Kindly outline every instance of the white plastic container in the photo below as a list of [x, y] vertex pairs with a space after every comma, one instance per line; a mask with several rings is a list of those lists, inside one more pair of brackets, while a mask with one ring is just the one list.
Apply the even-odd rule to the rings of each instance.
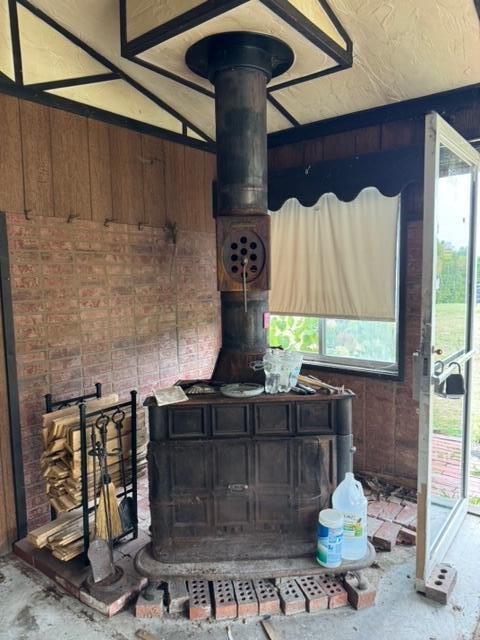
[[335, 568], [341, 565], [342, 559], [342, 551], [343, 529], [344, 520], [341, 513], [333, 509], [326, 509], [319, 512], [317, 535], [317, 546], [316, 559], [318, 563], [327, 568]]
[[353, 473], [347, 472], [343, 481], [338, 485], [333, 494], [332, 501], [332, 507], [342, 513], [344, 519], [342, 557], [345, 560], [357, 560], [363, 558], [367, 552], [367, 500], [364, 495], [361, 483], [355, 479]]

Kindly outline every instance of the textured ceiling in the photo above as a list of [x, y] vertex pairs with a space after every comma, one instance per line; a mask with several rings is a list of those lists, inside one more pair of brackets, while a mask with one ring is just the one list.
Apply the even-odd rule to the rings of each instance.
[[[206, 141], [214, 140], [214, 103], [208, 83], [192, 75], [183, 62], [182, 46], [186, 46], [189, 37], [173, 38], [179, 43], [177, 49], [167, 42], [142, 55], [145, 61], [173, 70], [182, 78], [181, 83], [121, 56], [119, 0], [0, 0], [0, 82], [23, 84], [28, 87], [136, 120], [177, 134]], [[473, 0], [330, 0], [330, 5], [353, 42], [353, 67], [302, 83], [284, 86], [282, 76], [270, 88], [271, 101], [268, 107], [268, 132], [281, 131], [295, 126], [413, 98], [480, 83], [480, 25]], [[322, 55], [302, 39], [295, 44], [297, 59], [289, 74], [304, 74], [322, 68]], [[263, 31], [278, 33], [279, 25], [274, 15], [257, 2], [252, 1], [258, 11], [262, 11]], [[238, 8], [224, 22], [228, 29], [238, 28], [238, 21], [248, 21], [248, 14]], [[18, 32], [21, 61], [13, 56]], [[12, 30], [10, 26], [11, 13], [15, 13]], [[207, 33], [211, 26], [206, 25], [201, 33]], [[284, 24], [282, 34], [291, 29]]]

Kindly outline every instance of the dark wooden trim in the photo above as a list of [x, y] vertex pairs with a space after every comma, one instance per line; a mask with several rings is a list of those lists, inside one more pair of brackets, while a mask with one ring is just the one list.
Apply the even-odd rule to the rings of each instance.
[[12, 455], [12, 461], [17, 528], [17, 538], [23, 538], [27, 532], [27, 514], [22, 449], [19, 403], [14, 327], [10, 277], [7, 230], [5, 213], [0, 212], [0, 284], [2, 304], [4, 340], [6, 356], [6, 365], [10, 426], [10, 432]]
[[[130, 41], [125, 41], [125, 49], [129, 55], [135, 56], [145, 51], [169, 38], [191, 29], [197, 26], [203, 22], [211, 19], [239, 5], [243, 4], [246, 0], [231, 0], [227, 2], [218, 3], [214, 0], [206, 0], [201, 4], [188, 11], [180, 16], [169, 21], [161, 26], [154, 28]], [[125, 37], [126, 35], [126, 12], [124, 13], [125, 23]]]
[[[287, 0], [261, 0], [263, 4], [280, 17], [288, 24], [292, 26], [302, 35], [338, 63], [343, 68], [347, 68], [352, 66], [353, 59], [352, 52], [352, 42], [344, 29], [341, 35], [346, 39], [347, 50], [343, 49], [329, 36], [311, 22]], [[328, 4], [325, 1], [320, 3], [323, 8]]]
[[9, 95], [73, 113], [113, 125], [118, 126], [149, 135], [206, 151], [215, 154], [215, 145], [195, 138], [185, 137], [181, 134], [164, 129], [94, 107], [45, 92], [39, 92], [23, 86], [19, 86], [11, 82], [3, 82], [0, 78], [0, 94]]
[[283, 107], [271, 94], [267, 93], [267, 100], [294, 126], [299, 126], [299, 122], [288, 112], [288, 110]]
[[17, 0], [17, 2], [26, 8], [34, 15], [39, 18], [88, 54], [98, 62], [118, 75], [122, 79], [129, 83], [134, 88], [181, 122], [186, 124], [190, 129], [206, 140], [213, 143], [213, 140], [198, 127], [138, 82], [106, 58], [69, 31], [59, 24], [49, 16], [26, 0]]
[[6, 74], [1, 71], [0, 72], [0, 81], [14, 84], [14, 81], [9, 78]]
[[474, 4], [479, 17], [480, 20], [480, 0], [474, 0]]
[[361, 155], [339, 160], [321, 162], [305, 167], [297, 167], [273, 173], [269, 177], [269, 185], [268, 194], [270, 211], [277, 211], [288, 198], [296, 198], [305, 206], [313, 206], [324, 193], [333, 192], [341, 201], [352, 201], [361, 190], [369, 186], [375, 186], [383, 195], [390, 196], [398, 194], [410, 183], [420, 179], [423, 174], [423, 147], [407, 147], [402, 149]]
[[158, 74], [163, 76], [185, 86], [186, 87], [213, 99], [215, 98], [214, 92], [206, 89], [200, 85], [185, 79], [163, 68], [142, 59], [137, 56], [131, 56], [126, 53], [123, 57]]
[[309, 81], [317, 79], [331, 74], [340, 71], [346, 68], [340, 65], [336, 65], [326, 69], [313, 73], [309, 75], [287, 81], [273, 86], [268, 89], [268, 93], [271, 94], [274, 92]]
[[469, 86], [378, 107], [331, 118], [304, 125], [294, 129], [268, 134], [269, 148], [286, 145], [324, 136], [399, 120], [423, 119], [427, 112], [436, 111], [448, 120], [448, 114], [456, 110], [464, 108], [480, 101], [480, 82]]
[[9, 15], [11, 34], [12, 51], [14, 67], [15, 82], [21, 85], [23, 84], [23, 76], [22, 61], [19, 30], [17, 7], [16, 0], [8, 0]]
[[117, 79], [120, 77], [114, 73], [106, 73], [104, 74], [95, 74], [97, 75], [79, 77], [68, 79], [24, 85], [29, 88], [38, 91], [44, 91], [61, 88], [67, 88], [76, 86], [87, 85]]

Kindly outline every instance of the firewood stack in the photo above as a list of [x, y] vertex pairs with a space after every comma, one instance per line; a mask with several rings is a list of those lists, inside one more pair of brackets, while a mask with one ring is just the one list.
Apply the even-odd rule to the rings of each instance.
[[[81, 448], [80, 441], [79, 408], [75, 406], [43, 415], [43, 438], [44, 450], [41, 460], [42, 471], [46, 482], [46, 493], [53, 508], [59, 517], [50, 523], [31, 532], [28, 537], [29, 541], [37, 547], [48, 547], [54, 556], [61, 560], [68, 561], [83, 551], [83, 540], [81, 498]], [[123, 488], [120, 463], [119, 443], [115, 425], [110, 422], [107, 428], [107, 452], [112, 455], [108, 455], [108, 473], [120, 493]], [[138, 478], [146, 472], [146, 432], [143, 412], [139, 411], [137, 415], [137, 464]], [[131, 418], [127, 415], [123, 422], [121, 439], [125, 468], [127, 488], [131, 482]], [[87, 413], [111, 406], [118, 402], [117, 393], [87, 402]], [[89, 492], [89, 507], [94, 505], [94, 457], [89, 455], [87, 461]], [[100, 470], [97, 464], [95, 468], [97, 499], [100, 488]], [[92, 512], [90, 530], [94, 536], [94, 516]], [[87, 449], [92, 449], [87, 430]]]

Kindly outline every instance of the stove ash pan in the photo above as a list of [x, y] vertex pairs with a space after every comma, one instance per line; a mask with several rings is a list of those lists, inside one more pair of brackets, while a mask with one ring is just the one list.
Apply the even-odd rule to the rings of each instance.
[[352, 470], [351, 394], [333, 398], [284, 395], [264, 396], [240, 401], [217, 396], [210, 396], [160, 408], [149, 403], [150, 438], [148, 460], [152, 542], [151, 553], [154, 559], [163, 562], [202, 562], [241, 559], [267, 559], [310, 556], [315, 552], [318, 512], [329, 505], [332, 492], [347, 470]]

